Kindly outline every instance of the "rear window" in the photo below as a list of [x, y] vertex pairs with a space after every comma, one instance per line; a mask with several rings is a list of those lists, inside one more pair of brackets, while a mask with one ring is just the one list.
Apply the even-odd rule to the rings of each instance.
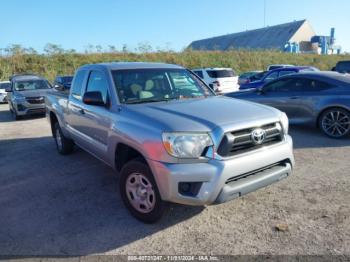
[[84, 82], [86, 71], [84, 70], [82, 70], [78, 72], [75, 77], [73, 83], [71, 90], [72, 90], [71, 92], [72, 96], [79, 100], [81, 100], [81, 95], [83, 84], [83, 80]]
[[294, 71], [280, 71], [279, 76], [279, 77], [292, 74], [297, 73]]
[[271, 71], [276, 69], [283, 68], [283, 66], [269, 66], [268, 70]]
[[232, 70], [207, 70], [206, 72], [208, 73], [209, 77], [214, 78], [224, 78], [233, 77], [235, 76], [235, 72]]
[[0, 89], [6, 89], [10, 87], [10, 83], [0, 83]]

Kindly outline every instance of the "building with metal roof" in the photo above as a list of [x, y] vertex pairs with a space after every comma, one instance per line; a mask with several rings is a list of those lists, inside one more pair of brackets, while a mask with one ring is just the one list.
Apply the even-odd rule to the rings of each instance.
[[249, 49], [253, 50], [266, 49], [271, 49], [297, 53], [300, 52], [317, 52], [311, 42], [312, 37], [316, 35], [310, 23], [306, 20], [302, 20], [253, 30], [252, 30], [205, 39], [192, 42], [188, 47], [194, 50], [219, 50], [224, 51], [232, 49]]

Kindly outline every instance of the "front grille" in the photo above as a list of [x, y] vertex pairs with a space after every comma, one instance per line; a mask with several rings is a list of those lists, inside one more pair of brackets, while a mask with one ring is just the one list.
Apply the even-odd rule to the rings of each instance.
[[[283, 133], [281, 125], [278, 123], [273, 123], [265, 125], [258, 127], [254, 127], [236, 131], [226, 133], [218, 148], [218, 154], [223, 157], [232, 156], [245, 153], [262, 147], [269, 146], [282, 141], [283, 137]], [[263, 130], [265, 133], [265, 139], [261, 144], [257, 144], [253, 142], [252, 136], [252, 132], [258, 128]]]
[[26, 97], [26, 101], [31, 104], [43, 104], [44, 102], [44, 98], [42, 97]]
[[42, 114], [46, 112], [45, 108], [38, 108], [36, 109], [29, 109], [27, 112], [27, 114]]

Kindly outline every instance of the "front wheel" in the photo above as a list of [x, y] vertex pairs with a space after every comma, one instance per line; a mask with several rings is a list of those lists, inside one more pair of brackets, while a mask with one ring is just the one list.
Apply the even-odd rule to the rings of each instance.
[[327, 109], [324, 113], [323, 112], [319, 119], [319, 126], [323, 132], [324, 133], [328, 136], [332, 138], [342, 138], [346, 136], [350, 133], [350, 113], [344, 109], [338, 108]]
[[121, 169], [120, 190], [121, 196], [125, 205], [133, 216], [146, 223], [153, 223], [160, 219], [166, 209], [166, 202], [161, 199], [156, 183], [149, 167], [141, 160], [136, 159], [129, 162]]
[[54, 125], [54, 137], [56, 145], [57, 150], [60, 154], [65, 155], [66, 155], [72, 152], [74, 148], [74, 142], [64, 136], [58, 122], [57, 121]]
[[21, 118], [22, 117], [18, 115], [16, 111], [16, 109], [12, 109], [14, 110], [10, 110], [11, 113], [15, 121], [16, 120], [20, 120]]

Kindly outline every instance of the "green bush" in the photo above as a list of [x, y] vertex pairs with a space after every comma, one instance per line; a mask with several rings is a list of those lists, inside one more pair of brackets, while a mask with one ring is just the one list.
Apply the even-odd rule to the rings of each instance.
[[0, 79], [4, 80], [9, 78], [12, 74], [19, 73], [34, 73], [39, 74], [51, 80], [58, 74], [73, 74], [76, 69], [82, 65], [92, 63], [119, 61], [132, 61], [161, 62], [178, 64], [188, 68], [205, 67], [226, 67], [233, 68], [238, 73], [253, 70], [264, 70], [270, 64], [285, 64], [306, 65], [315, 66], [322, 70], [330, 70], [340, 60], [350, 60], [350, 55], [334, 55], [324, 56], [312, 54], [291, 54], [272, 51], [259, 51], [235, 50], [223, 52], [219, 51], [194, 51], [188, 50], [181, 52], [163, 51], [138, 53], [129, 52], [125, 50], [122, 52], [113, 52], [80, 54], [73, 51], [62, 51], [56, 48], [54, 52], [45, 55], [34, 52], [29, 53], [18, 51], [5, 56], [0, 56]]

